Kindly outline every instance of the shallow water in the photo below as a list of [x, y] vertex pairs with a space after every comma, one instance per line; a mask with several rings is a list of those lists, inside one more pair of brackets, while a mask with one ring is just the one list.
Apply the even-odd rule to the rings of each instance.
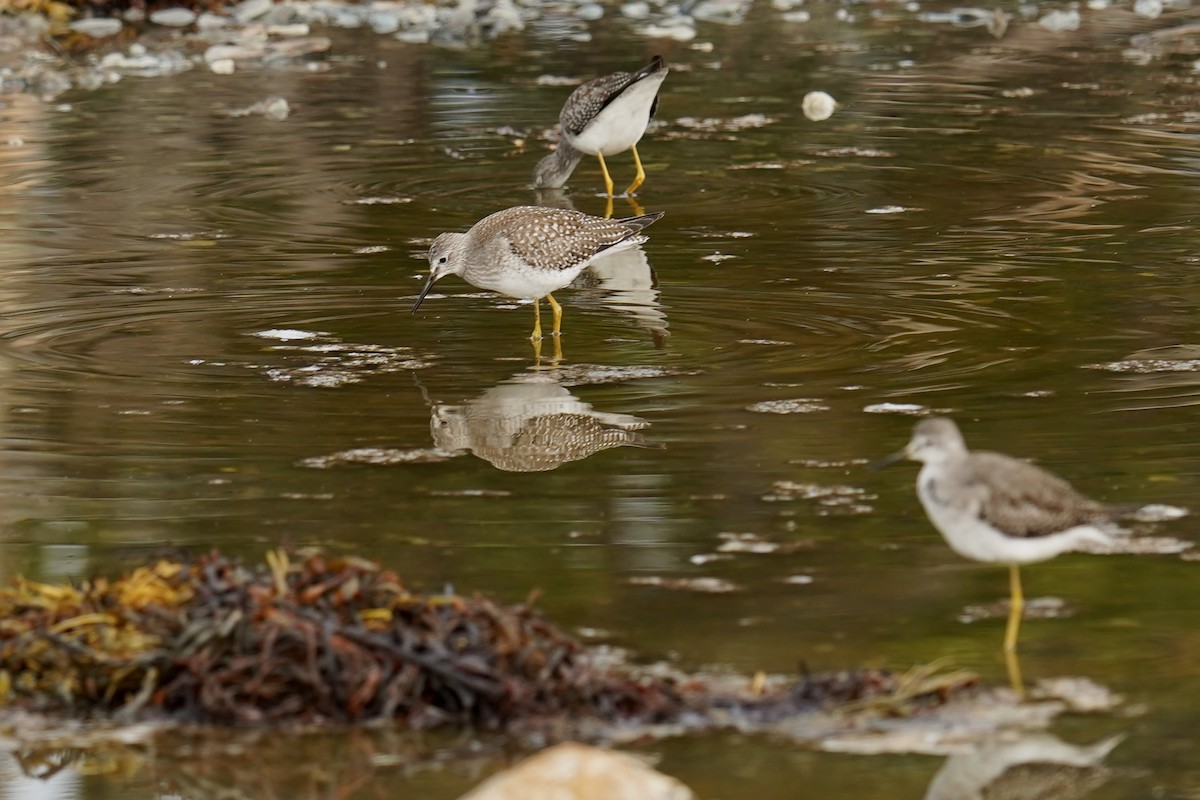
[[[329, 70], [273, 69], [220, 77], [200, 70], [60, 97], [60, 105], [3, 97], [0, 150], [0, 573], [57, 581], [120, 569], [165, 544], [259, 555], [285, 541], [377, 557], [420, 587], [485, 591], [515, 603], [536, 587], [551, 618], [651, 659], [779, 672], [869, 664], [902, 668], [943, 658], [1003, 683], [1000, 621], [959, 619], [1006, 594], [1004, 570], [960, 561], [931, 528], [914, 499], [914, 465], [872, 474], [865, 463], [905, 444], [913, 419], [889, 403], [950, 412], [972, 445], [1034, 457], [1101, 500], [1192, 505], [1200, 483], [1197, 186], [1195, 82], [1190, 60], [1126, 58], [1131, 34], [1193, 19], [1179, 11], [1152, 22], [1115, 8], [1087, 13], [1081, 31], [1054, 34], [1017, 20], [1003, 37], [921, 21], [898, 6], [854, 6], [848, 22], [817, 6], [811, 24], [789, 25], [761, 3], [742, 26], [700, 25], [702, 47], [636, 39], [619, 19], [596, 22], [592, 44], [568, 47], [546, 28], [463, 52], [402, 43], [366, 32], [337, 32]], [[539, 75], [584, 77], [638, 64], [657, 51], [671, 64], [655, 127], [639, 148], [649, 176], [636, 202], [617, 199], [616, 214], [665, 210], [645, 245], [560, 297], [565, 307], [562, 363], [533, 362], [529, 308], [447, 279], [411, 317], [429, 240], [504, 207], [539, 201], [526, 186], [568, 87], [538, 85]], [[1077, 743], [1125, 733], [1096, 797], [1194, 797], [1200, 788], [1194, 730], [1200, 721], [1195, 563], [1177, 555], [1076, 555], [1025, 570], [1027, 593], [1064, 599], [1065, 618], [1026, 621], [1021, 644], [1026, 678], [1083, 674], [1125, 695], [1130, 715], [1069, 718], [1054, 731]], [[356, 733], [297, 744], [270, 737], [214, 752], [172, 744], [130, 769], [65, 769], [50, 783], [19, 780], [14, 762], [0, 768], [6, 797], [210, 797], [231, 786], [295, 797], [336, 785], [344, 796], [455, 797], [496, 766], [491, 758], [428, 760], [411, 754], [455, 753], [460, 743]], [[771, 740], [730, 735], [668, 741], [647, 748], [703, 797], [793, 797], [798, 776], [814, 796], [921, 797], [941, 758], [820, 754]], [[634, 429], [632, 444], [573, 453], [500, 453], [475, 443], [487, 432], [551, 408]], [[597, 164], [584, 160], [565, 199], [583, 212], [604, 213]], [[670, 591], [632, 578], [725, 578], [740, 591], [717, 595]], [[346, 769], [313, 775], [291, 768], [296, 749], [342, 753]], [[811, 88], [829, 91], [843, 106], [823, 124], [804, 119], [798, 99]], [[226, 114], [277, 93], [294, 111], [284, 123]], [[787, 546], [774, 553], [719, 553], [725, 534], [752, 534]], [[1144, 527], [1144, 532], [1194, 541], [1193, 521]], [[633, 176], [629, 158], [608, 159], [619, 187]]]

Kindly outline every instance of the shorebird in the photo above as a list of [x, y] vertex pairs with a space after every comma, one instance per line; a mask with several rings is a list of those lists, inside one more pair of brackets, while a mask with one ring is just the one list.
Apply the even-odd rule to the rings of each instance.
[[1003, 646], [1007, 653], [1015, 652], [1024, 601], [1018, 566], [1045, 560], [1088, 545], [1112, 545], [1116, 510], [1083, 496], [1060, 478], [1032, 464], [999, 453], [969, 451], [957, 426], [949, 418], [933, 417], [918, 422], [908, 446], [876, 463], [880, 468], [905, 458], [924, 463], [917, 477], [917, 494], [928, 516], [953, 550], [971, 560], [1009, 565], [1011, 596], [1010, 610]]
[[658, 90], [669, 71], [661, 56], [655, 56], [648, 65], [633, 73], [619, 72], [587, 82], [576, 88], [566, 101], [560, 113], [561, 138], [557, 149], [539, 162], [534, 171], [534, 187], [540, 189], [562, 188], [584, 155], [596, 155], [599, 160], [608, 196], [612, 198], [614, 185], [603, 157], [631, 149], [636, 167], [636, 177], [625, 192], [630, 195], [645, 181], [645, 173], [636, 146], [643, 135], [657, 106]]
[[415, 313], [435, 283], [447, 275], [458, 275], [474, 286], [512, 297], [534, 300], [535, 325], [530, 338], [536, 343], [542, 338], [540, 319], [540, 299], [544, 297], [550, 304], [554, 317], [552, 336], [560, 336], [562, 309], [551, 293], [569, 284], [596, 257], [638, 245], [646, 239], [639, 232], [663, 216], [663, 212], [613, 220], [593, 216], [572, 210], [534, 206], [518, 206], [494, 213], [480, 220], [465, 233], [443, 233], [435, 239], [428, 253], [430, 274], [410, 311]]

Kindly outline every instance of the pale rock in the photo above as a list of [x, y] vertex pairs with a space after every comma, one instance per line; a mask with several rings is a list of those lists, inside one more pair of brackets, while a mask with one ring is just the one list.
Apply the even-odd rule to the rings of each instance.
[[239, 23], [244, 24], [264, 15], [268, 13], [272, 8], [272, 4], [271, 0], [245, 0], [234, 7], [232, 11], [233, 16]]
[[650, 38], [662, 38], [673, 39], [677, 41], [690, 41], [696, 37], [693, 19], [686, 17], [677, 16], [664, 20], [660, 23], [647, 25], [639, 29], [639, 33]]
[[642, 20], [647, 19], [650, 15], [651, 9], [649, 3], [639, 0], [634, 0], [634, 2], [628, 2], [621, 5], [620, 10], [621, 14], [629, 19]]
[[266, 33], [271, 36], [286, 38], [295, 38], [308, 36], [311, 31], [310, 27], [307, 23], [301, 22], [293, 22], [295, 23], [267, 25], [266, 29]]
[[229, 26], [232, 22], [232, 18], [206, 11], [197, 16], [196, 25], [199, 30], [206, 31], [220, 29]]
[[262, 20], [267, 26], [276, 25], [285, 25], [303, 21], [303, 16], [297, 6], [289, 2], [275, 3], [263, 17]]
[[228, 75], [233, 74], [236, 68], [235, 61], [229, 57], [208, 62], [209, 68], [213, 73], [221, 75]]
[[750, 4], [747, 0], [701, 0], [690, 9], [691, 16], [698, 20], [722, 24], [733, 25], [742, 23]]
[[328, 37], [310, 37], [284, 40], [273, 43], [269, 49], [268, 56], [276, 59], [280, 58], [293, 59], [317, 53], [328, 51], [332, 43]]
[[121, 31], [123, 24], [120, 19], [110, 18], [86, 18], [71, 22], [68, 27], [74, 31], [93, 38], [102, 38], [115, 35]]
[[197, 18], [197, 14], [189, 9], [178, 7], [156, 10], [150, 14], [150, 21], [155, 24], [170, 27], [184, 27], [192, 24]]
[[203, 56], [204, 61], [211, 66], [217, 62], [243, 60], [253, 60], [262, 57], [264, 52], [262, 48], [242, 45], [229, 45], [223, 44], [209, 47], [205, 52]]
[[577, 743], [564, 743], [547, 749], [494, 776], [463, 796], [459, 800], [694, 800], [693, 792], [676, 779], [662, 774], [631, 756]]
[[388, 9], [377, 9], [371, 11], [368, 15], [367, 20], [370, 27], [376, 34], [385, 35], [394, 33], [400, 29], [400, 20], [398, 15], [394, 10]]
[[1136, 0], [1134, 7], [1135, 14], [1150, 19], [1156, 19], [1163, 13], [1164, 7], [1162, 0]]
[[1081, 16], [1077, 10], [1055, 10], [1048, 13], [1039, 19], [1037, 24], [1044, 29], [1054, 32], [1074, 31], [1078, 29], [1081, 23]]
[[604, 10], [602, 6], [597, 3], [587, 3], [577, 8], [576, 15], [580, 20], [591, 21], [598, 20], [604, 16]]
[[491, 36], [496, 36], [511, 31], [524, 30], [524, 21], [518, 9], [512, 4], [511, 0], [499, 0], [488, 11], [484, 18], [484, 22]]

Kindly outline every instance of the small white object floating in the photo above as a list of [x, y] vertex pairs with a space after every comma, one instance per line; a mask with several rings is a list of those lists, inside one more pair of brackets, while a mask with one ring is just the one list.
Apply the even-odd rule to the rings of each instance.
[[831, 117], [838, 105], [831, 95], [823, 91], [811, 91], [804, 96], [801, 107], [805, 116], [813, 121], [822, 121]]

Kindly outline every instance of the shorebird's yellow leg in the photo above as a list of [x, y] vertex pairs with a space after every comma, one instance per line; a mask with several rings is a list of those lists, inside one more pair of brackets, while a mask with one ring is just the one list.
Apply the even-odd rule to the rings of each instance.
[[530, 338], [533, 342], [538, 342], [542, 339], [542, 334], [540, 322], [540, 300], [536, 298], [534, 299], [535, 313], [535, 325]]
[[554, 318], [552, 335], [556, 337], [560, 336], [562, 309], [561, 305], [553, 298], [552, 294], [547, 294], [546, 298], [552, 309]]
[[626, 191], [627, 196], [631, 194], [644, 183], [646, 175], [635, 145], [631, 149], [634, 159], [636, 167], [636, 175], [634, 180]]
[[1011, 589], [1010, 612], [1003, 647], [1006, 652], [1014, 652], [1016, 648], [1017, 638], [1023, 610], [1024, 602], [1018, 564], [1010, 564], [1010, 579]]
[[606, 187], [607, 194], [610, 199], [613, 195], [613, 188], [614, 184], [608, 171], [606, 165], [603, 155], [601, 153], [597, 153]]

